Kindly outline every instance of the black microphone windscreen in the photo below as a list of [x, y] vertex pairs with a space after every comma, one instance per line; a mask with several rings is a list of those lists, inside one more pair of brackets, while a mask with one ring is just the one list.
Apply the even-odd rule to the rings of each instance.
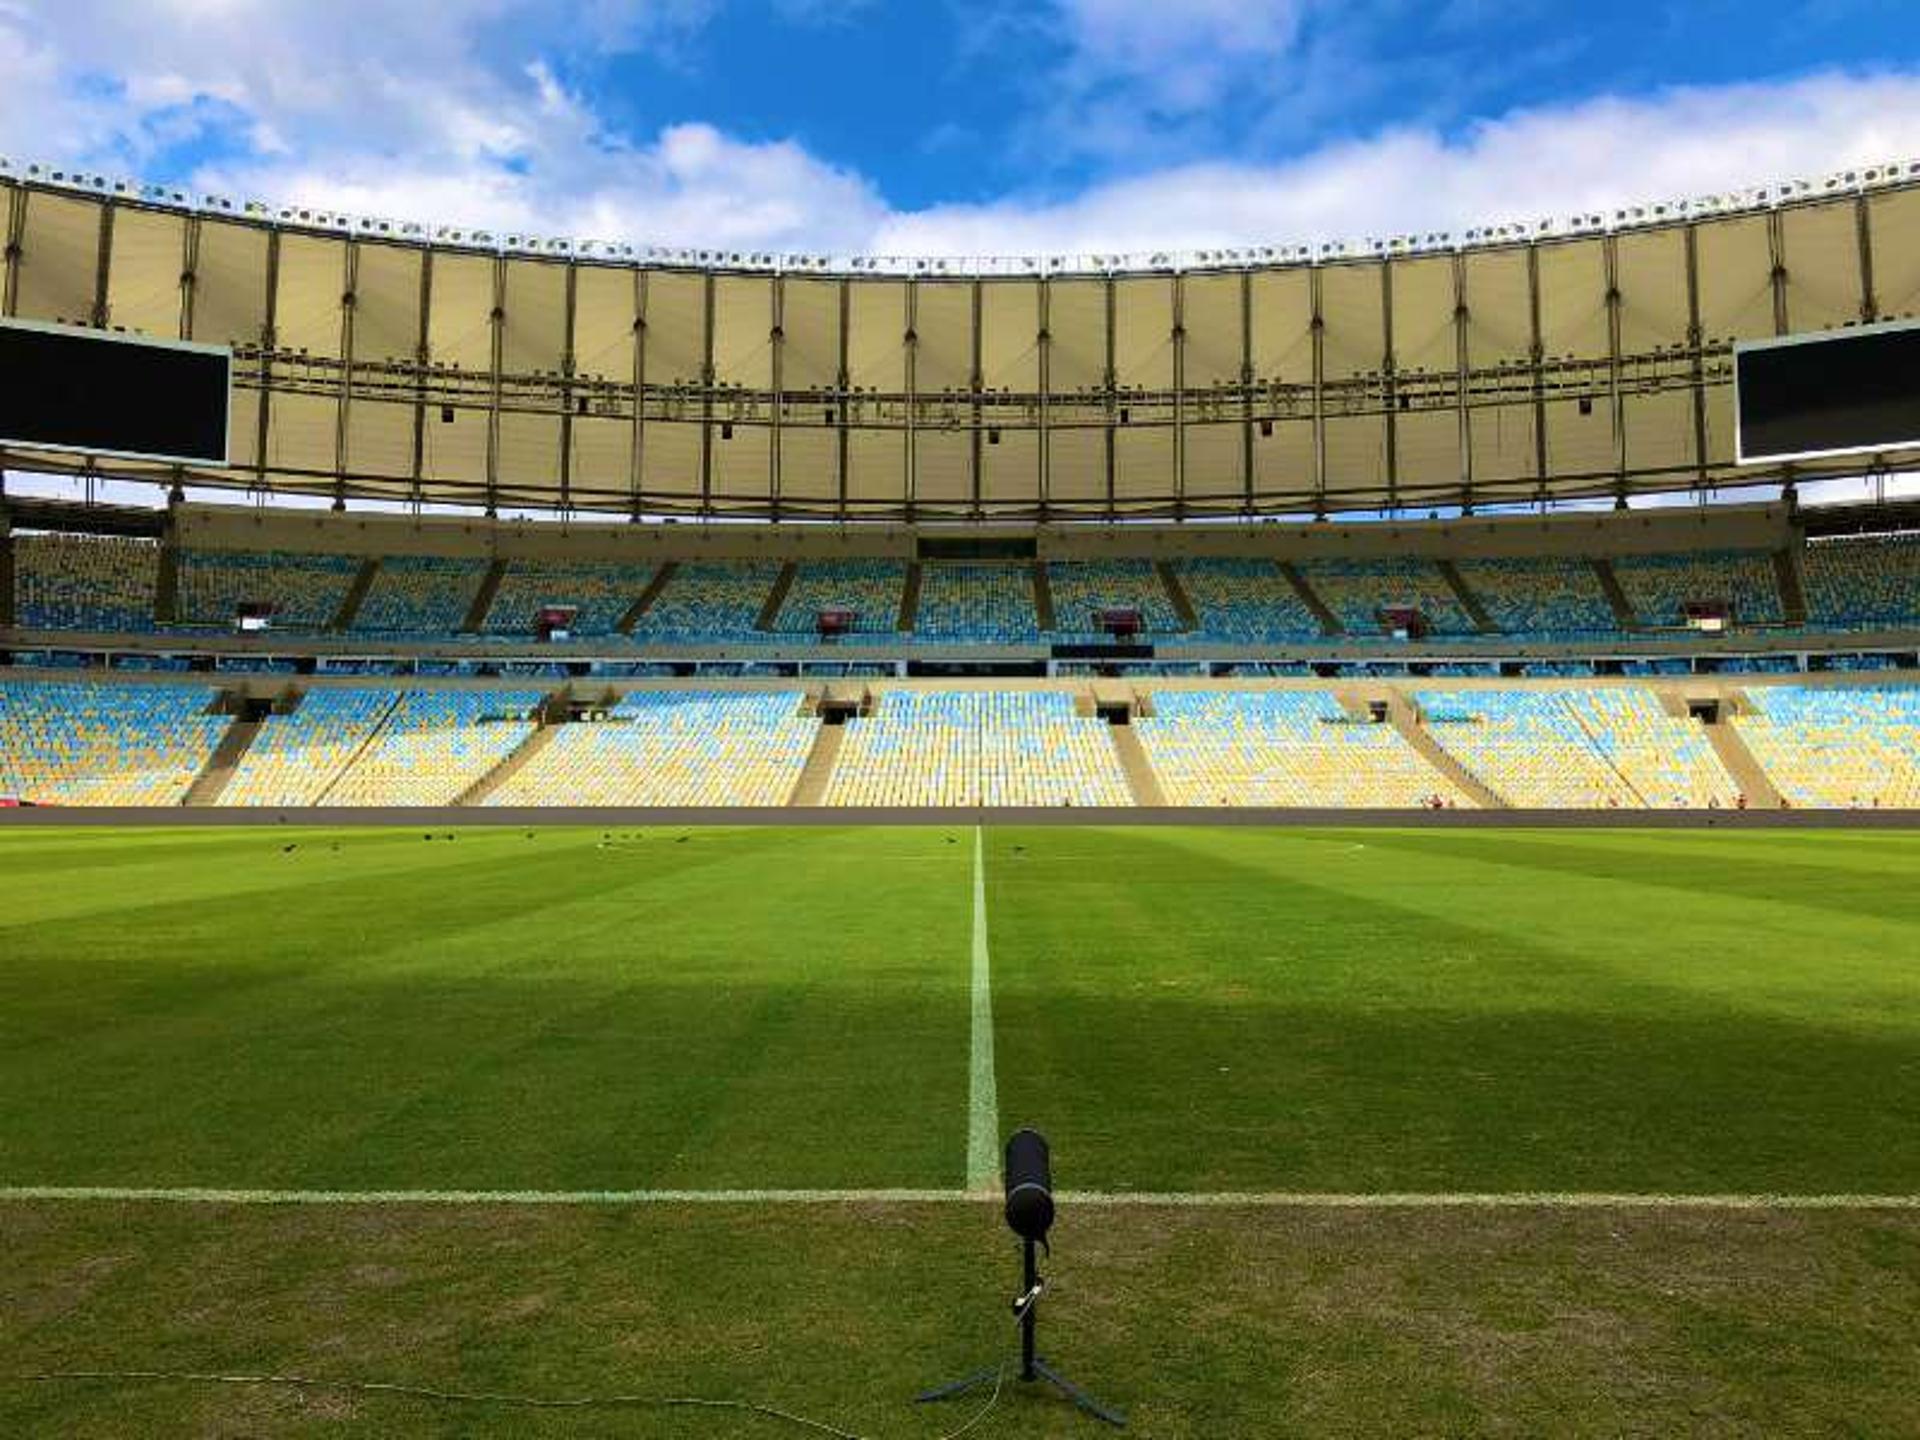
[[1049, 1148], [1043, 1136], [1031, 1129], [1022, 1129], [1009, 1138], [1004, 1155], [1005, 1219], [1010, 1228], [1023, 1239], [1045, 1241], [1054, 1217]]

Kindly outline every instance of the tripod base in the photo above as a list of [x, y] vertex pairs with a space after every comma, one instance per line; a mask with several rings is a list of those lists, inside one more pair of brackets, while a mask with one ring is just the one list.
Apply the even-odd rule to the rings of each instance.
[[[1116, 1428], [1126, 1428], [1127, 1422], [1123, 1413], [1103, 1404], [1054, 1370], [1041, 1359], [1031, 1360], [1029, 1370], [1016, 1377], [1020, 1383], [1039, 1383], [1049, 1386], [1087, 1415]], [[916, 1403], [938, 1402], [954, 1398], [973, 1390], [992, 1385], [999, 1381], [1003, 1372], [998, 1368], [984, 1370], [916, 1396]]]

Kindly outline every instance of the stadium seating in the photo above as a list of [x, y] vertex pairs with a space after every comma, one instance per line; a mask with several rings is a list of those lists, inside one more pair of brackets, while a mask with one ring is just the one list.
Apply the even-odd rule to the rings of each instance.
[[1735, 623], [1778, 623], [1785, 620], [1772, 558], [1767, 552], [1724, 550], [1626, 556], [1611, 560], [1612, 571], [1641, 623], [1653, 627], [1678, 627], [1687, 624], [1686, 604], [1702, 602], [1730, 605]]
[[787, 804], [816, 738], [820, 721], [802, 712], [804, 697], [800, 691], [744, 692], [679, 690], [631, 692], [604, 719], [557, 726], [547, 743], [487, 798], [490, 805], [542, 805], [779, 806]]
[[769, 561], [716, 561], [679, 564], [636, 627], [634, 637], [644, 642], [676, 644], [752, 641], [756, 636], [756, 623], [782, 567], [781, 563]]
[[[1520, 808], [1731, 808], [1742, 799], [1706, 728], [1646, 686], [1592, 681], [1532, 686], [1424, 686], [1413, 694], [1430, 738], [1503, 801]], [[1063, 689], [888, 688], [842, 730], [823, 803], [841, 806], [1114, 806], [1134, 801], [1114, 731], [1087, 711], [1088, 696]], [[453, 805], [535, 737], [541, 689], [298, 682], [309, 687], [288, 712], [267, 717], [219, 797], [223, 806]], [[1176, 805], [1395, 808], [1471, 803], [1395, 726], [1352, 715], [1331, 686], [1279, 690], [1162, 688], [1140, 701], [1132, 731], [1168, 802]], [[555, 725], [507, 769], [486, 803], [499, 805], [770, 806], [788, 805], [822, 731], [802, 691], [789, 685], [775, 690], [668, 689], [631, 692], [601, 717]], [[179, 805], [232, 723], [213, 711], [218, 692], [207, 684], [47, 678], [12, 673], [0, 681], [0, 797], [52, 804]], [[1750, 706], [1732, 722], [1756, 760], [1794, 807], [1920, 807], [1920, 685], [1882, 680], [1858, 685], [1768, 684], [1749, 684]]]
[[1469, 636], [1478, 630], [1432, 561], [1416, 557], [1387, 557], [1376, 559], [1319, 559], [1300, 562], [1298, 571], [1350, 635], [1379, 635], [1385, 630], [1379, 615], [1385, 607], [1410, 607], [1419, 610], [1432, 634]]
[[153, 541], [60, 534], [18, 535], [13, 540], [15, 576], [15, 622], [24, 628], [139, 632], [153, 630], [160, 547]]
[[1032, 644], [1039, 638], [1031, 568], [1023, 563], [928, 563], [922, 569], [922, 586], [914, 635], [917, 641], [992, 644]]
[[1456, 566], [1464, 583], [1481, 604], [1502, 634], [1572, 639], [1612, 635], [1620, 626], [1591, 563], [1572, 557], [1542, 556], [1459, 560]]
[[1144, 630], [1151, 635], [1172, 635], [1185, 629], [1153, 564], [1144, 560], [1115, 560], [1091, 562], [1049, 562], [1048, 573], [1057, 637], [1097, 637], [1099, 632], [1092, 619], [1095, 611], [1107, 609], [1128, 609], [1138, 611]]
[[650, 582], [655, 572], [652, 566], [516, 560], [508, 564], [481, 627], [485, 633], [500, 635], [531, 635], [537, 632], [539, 612], [546, 607], [565, 607], [576, 611], [570, 631], [578, 637], [609, 636]]
[[489, 567], [484, 559], [417, 556], [397, 556], [384, 559], [353, 621], [352, 630], [414, 636], [450, 636], [458, 632], [476, 598]]
[[1658, 808], [1735, 804], [1736, 790], [1697, 722], [1667, 715], [1649, 692], [1634, 688], [1571, 687], [1534, 690], [1421, 691], [1416, 697], [1435, 740], [1500, 797], [1518, 808]]
[[0, 681], [0, 796], [42, 804], [74, 806], [179, 806], [231, 723], [230, 718], [208, 713], [217, 693], [206, 686], [11, 679]]
[[1810, 542], [1802, 553], [1803, 584], [1810, 624], [1834, 629], [1853, 629], [1920, 625], [1920, 533], [1886, 536], [1848, 537]]
[[772, 628], [783, 635], [815, 636], [820, 611], [842, 608], [853, 612], [853, 634], [895, 634], [907, 572], [904, 561], [860, 559], [835, 561], [812, 561], [800, 563]]
[[1738, 787], [1722, 765], [1701, 722], [1666, 712], [1652, 693], [1641, 688], [1619, 686], [1566, 692], [1568, 703], [1576, 708], [1599, 753], [1622, 775], [1645, 804], [1652, 808], [1687, 808], [1726, 807], [1736, 802]]
[[394, 687], [328, 686], [309, 689], [293, 713], [268, 716], [219, 796], [222, 806], [297, 807], [321, 803], [354, 758], [397, 704], [401, 692]]
[[1439, 775], [1390, 725], [1351, 718], [1331, 694], [1322, 690], [1253, 691], [1169, 690], [1154, 694], [1151, 714], [1134, 720], [1135, 729], [1169, 804], [1191, 806], [1416, 808], [1438, 798], [1457, 804], [1469, 803], [1450, 782]]
[[1176, 570], [1198, 621], [1197, 638], [1245, 644], [1294, 643], [1322, 638], [1321, 622], [1303, 602], [1273, 560], [1222, 558], [1185, 560], [1176, 564]]
[[1867, 686], [1836, 688], [1755, 685], [1747, 691], [1754, 713], [1735, 718], [1735, 728], [1789, 805], [1802, 808], [1920, 808], [1920, 686]]
[[849, 721], [825, 802], [837, 806], [1126, 806], [1133, 801], [1104, 721], [1076, 714], [1073, 697], [1065, 693], [956, 690], [926, 691], [888, 690], [879, 695], [873, 715]]
[[337, 616], [362, 562], [351, 556], [287, 552], [187, 551], [180, 555], [175, 619], [186, 625], [230, 627], [242, 606], [271, 606], [271, 624], [275, 629], [315, 631], [327, 628]]
[[533, 713], [544, 698], [540, 691], [454, 690], [414, 690], [403, 692], [363, 749], [352, 760], [325, 800], [328, 804], [348, 806], [415, 806], [452, 804], [523, 744], [535, 730]]

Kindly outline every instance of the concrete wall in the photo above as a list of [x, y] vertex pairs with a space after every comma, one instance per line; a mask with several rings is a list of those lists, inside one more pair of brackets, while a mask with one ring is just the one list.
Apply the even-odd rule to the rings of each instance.
[[647, 562], [728, 558], [790, 560], [868, 557], [913, 558], [919, 535], [1032, 538], [1043, 558], [1075, 559], [1228, 556], [1297, 559], [1418, 554], [1450, 558], [1539, 554], [1608, 555], [1706, 548], [1777, 549], [1793, 543], [1795, 534], [1787, 507], [1778, 504], [1424, 521], [1376, 521], [1356, 524], [1106, 525], [1027, 527], [940, 527], [667, 523], [586, 524], [267, 509], [238, 506], [183, 505], [175, 509], [176, 539], [184, 548], [301, 550], [356, 555], [430, 555]]

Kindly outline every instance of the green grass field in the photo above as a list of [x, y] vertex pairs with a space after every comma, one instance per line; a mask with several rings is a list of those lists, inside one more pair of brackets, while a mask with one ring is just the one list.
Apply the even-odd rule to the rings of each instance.
[[[0, 1243], [0, 1347], [11, 1375], [46, 1369], [270, 1370], [507, 1391], [751, 1395], [872, 1435], [938, 1436], [971, 1412], [914, 1410], [905, 1395], [1008, 1347], [1012, 1253], [991, 1204], [953, 1199], [730, 1203], [257, 1205], [28, 1197], [28, 1188], [518, 1192], [792, 1190], [961, 1192], [968, 1178], [975, 831], [924, 829], [544, 830], [0, 830]], [[1153, 1434], [1920, 1431], [1920, 1209], [1661, 1208], [1663, 1196], [1915, 1196], [1920, 1184], [1920, 834], [1051, 828], [986, 832], [983, 849], [999, 1133], [1030, 1122], [1052, 1139], [1058, 1184], [1090, 1195], [1062, 1212], [1046, 1348]], [[0, 1379], [0, 1430], [139, 1434], [301, 1432], [702, 1435], [783, 1433], [739, 1416], [624, 1410], [545, 1416], [343, 1393]], [[1603, 1205], [1119, 1206], [1124, 1193], [1648, 1197]], [[1059, 1405], [1013, 1394], [969, 1435], [1089, 1434]]]

